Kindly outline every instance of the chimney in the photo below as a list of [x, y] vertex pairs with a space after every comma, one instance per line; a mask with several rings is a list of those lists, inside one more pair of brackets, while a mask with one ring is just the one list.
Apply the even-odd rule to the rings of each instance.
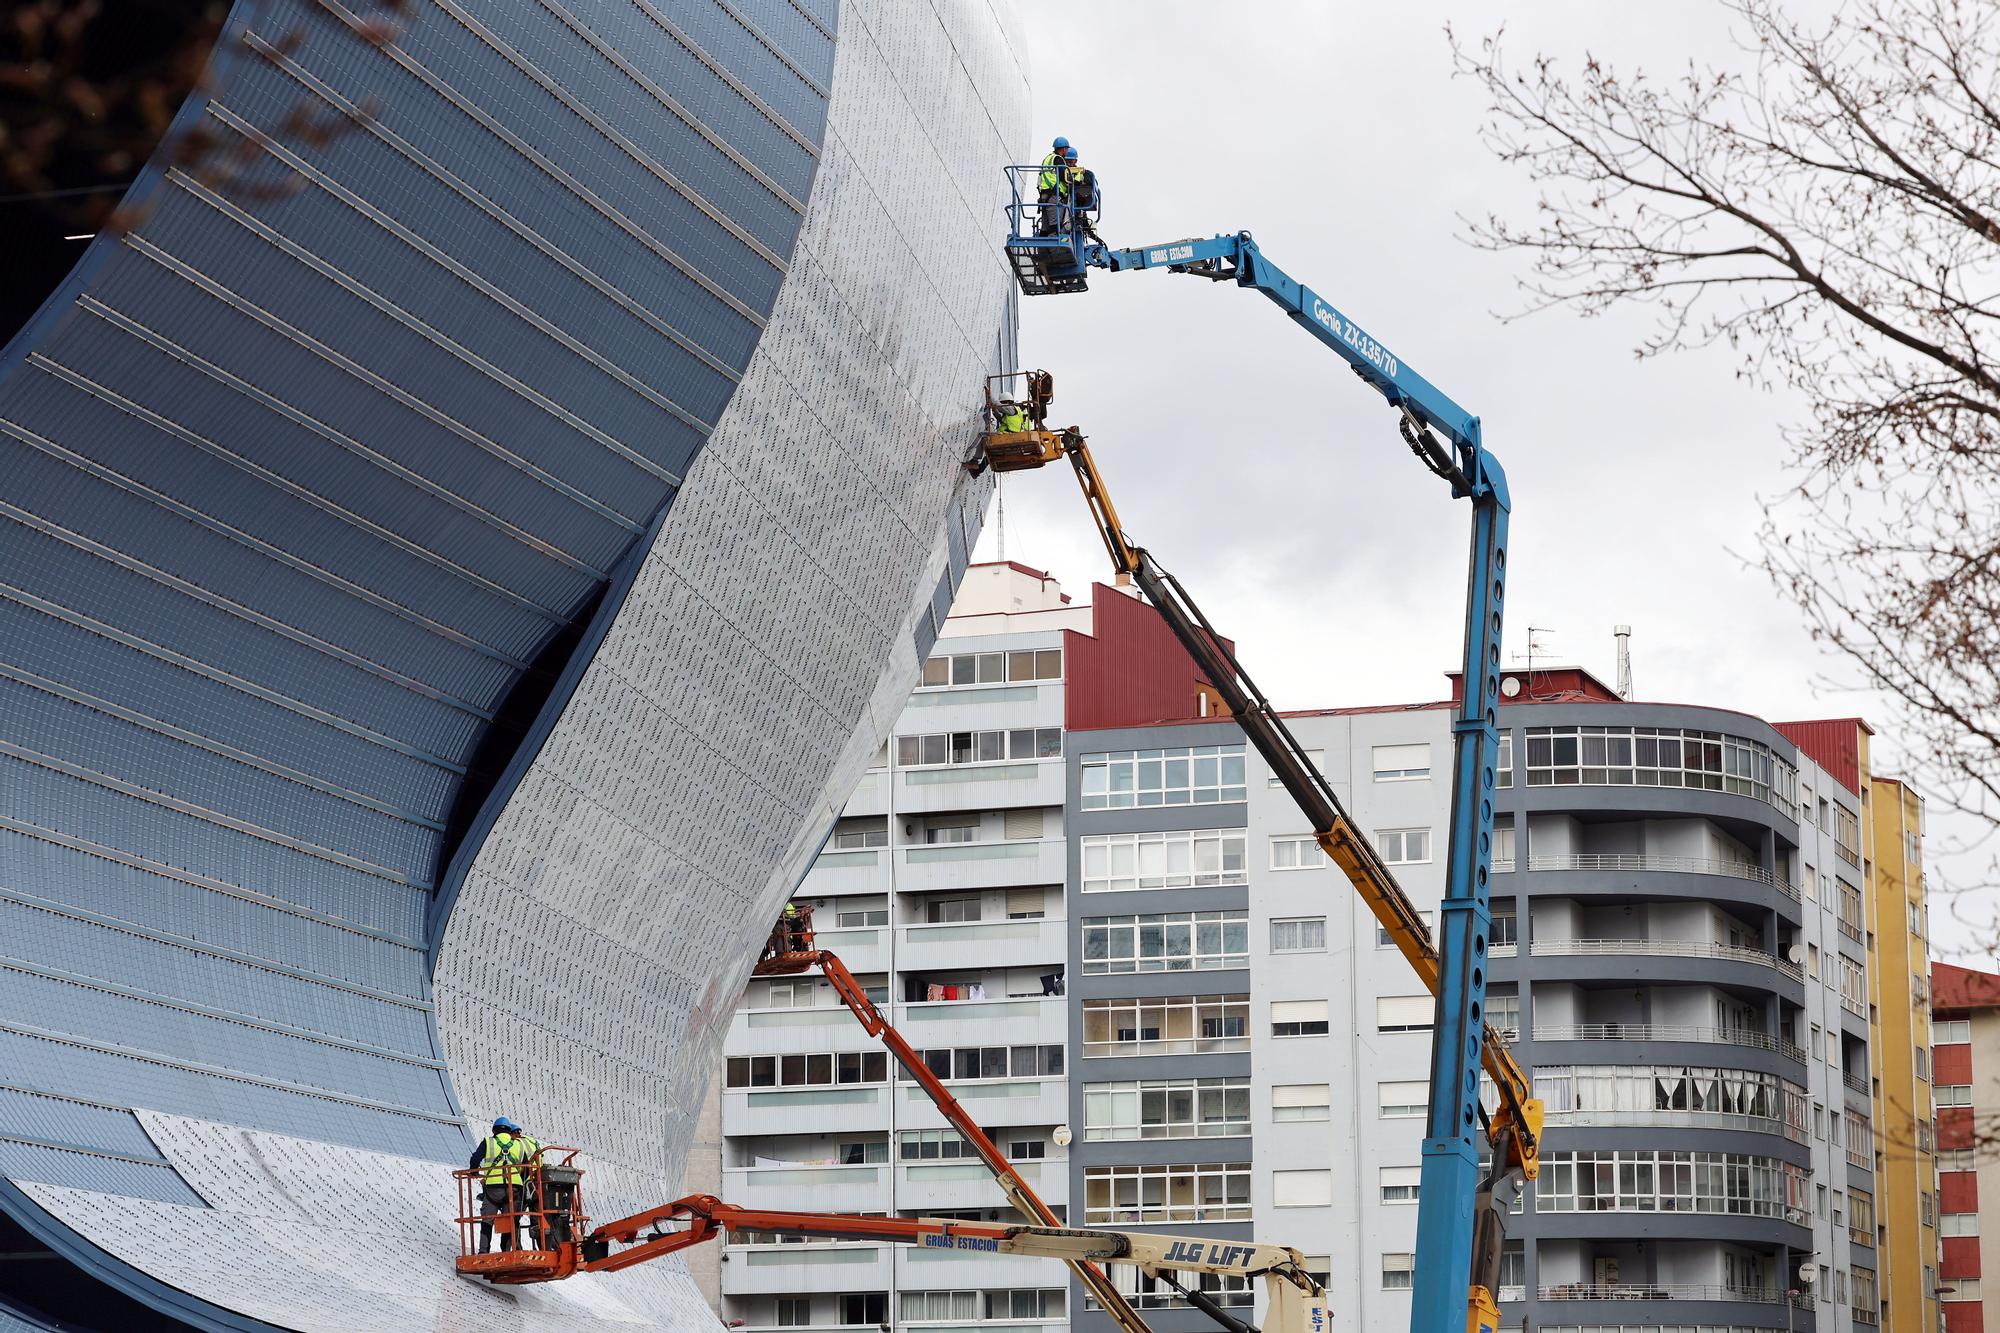
[[1615, 625], [1613, 631], [1616, 642], [1616, 681], [1615, 690], [1620, 698], [1629, 701], [1632, 696], [1632, 685], [1630, 639], [1632, 630], [1630, 624]]

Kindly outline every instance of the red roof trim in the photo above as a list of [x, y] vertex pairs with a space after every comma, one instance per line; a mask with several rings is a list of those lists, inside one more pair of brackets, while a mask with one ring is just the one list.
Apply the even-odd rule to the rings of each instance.
[[2000, 1008], [2000, 975], [1943, 963], [1932, 963], [1933, 1011]]

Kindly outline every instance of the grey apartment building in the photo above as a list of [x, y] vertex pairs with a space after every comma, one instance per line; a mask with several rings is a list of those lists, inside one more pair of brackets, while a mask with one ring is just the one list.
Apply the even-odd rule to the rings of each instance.
[[[1085, 610], [1016, 566], [974, 566], [927, 675], [800, 892], [835, 929], [827, 936], [1030, 1179], [1073, 1223], [1275, 1241], [1306, 1253], [1347, 1327], [1398, 1328], [1407, 1324], [1432, 1004], [1232, 722], [1200, 715], [1198, 680], [1143, 604], [1105, 587]], [[1510, 1030], [1549, 1110], [1542, 1177], [1516, 1205], [1503, 1266], [1503, 1325], [1540, 1330], [1835, 1331], [1874, 1323], [1876, 1269], [1868, 1011], [1855, 795], [1765, 721], [1721, 709], [1629, 703], [1581, 669], [1508, 672], [1495, 861], [1491, 1021]], [[899, 1082], [823, 986], [804, 980], [754, 984], [731, 1028], [723, 1103], [724, 1196], [753, 1204], [998, 1218], [999, 1192], [910, 1085]], [[738, 1237], [724, 1266], [722, 1313], [753, 1328], [860, 1325], [1037, 1333], [1112, 1327], [1052, 1265]], [[1291, 726], [1422, 910], [1441, 897], [1449, 798], [1449, 699], [1293, 715]], [[1208, 1326], [1170, 1294], [1122, 1269], [1121, 1283], [1163, 1333]], [[1255, 1291], [1216, 1279], [1209, 1290], [1255, 1320]]]

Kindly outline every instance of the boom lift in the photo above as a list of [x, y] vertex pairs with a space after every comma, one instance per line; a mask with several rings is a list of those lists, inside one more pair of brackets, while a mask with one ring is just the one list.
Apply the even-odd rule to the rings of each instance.
[[[1427, 1125], [1422, 1160], [1411, 1331], [1490, 1333], [1498, 1325], [1497, 1280], [1506, 1204], [1500, 1187], [1538, 1175], [1542, 1109], [1525, 1074], [1484, 1019], [1490, 921], [1489, 893], [1498, 695], [1509, 500], [1504, 471], [1482, 444], [1479, 420], [1411, 369], [1330, 303], [1265, 258], [1248, 231], [1133, 249], [1112, 249], [1097, 238], [1098, 206], [1040, 205], [1030, 192], [1039, 166], [1007, 167], [1012, 194], [1006, 250], [1025, 296], [1086, 291], [1088, 270], [1164, 269], [1258, 290], [1332, 351], [1399, 412], [1399, 433], [1421, 463], [1473, 506], [1461, 690], [1453, 723], [1454, 757], [1448, 872], [1435, 941], [1367, 840], [1355, 830], [1333, 791], [1177, 581], [1127, 540], [1082, 437], [1075, 429], [991, 438], [980, 461], [1001, 471], [1038, 467], [1063, 456], [1070, 459], [1114, 566], [1137, 581], [1309, 820], [1324, 851], [1340, 866], [1437, 999]], [[1498, 1111], [1489, 1119], [1480, 1105], [1478, 1073], [1482, 1062], [1499, 1092]], [[1482, 1180], [1473, 1131], [1485, 1123], [1492, 1165]], [[1055, 208], [1053, 234], [1040, 234], [1036, 223]]]
[[[692, 1195], [588, 1230], [575, 1148], [545, 1147], [524, 1167], [517, 1209], [487, 1216], [481, 1207], [485, 1168], [454, 1171], [459, 1193], [460, 1273], [510, 1285], [560, 1280], [581, 1272], [610, 1272], [674, 1253], [731, 1229], [908, 1244], [975, 1254], [1022, 1254], [1063, 1260], [1126, 1333], [1150, 1333], [1148, 1326], [1099, 1265], [1127, 1263], [1167, 1285], [1230, 1333], [1260, 1333], [1198, 1287], [1180, 1285], [1176, 1272], [1264, 1278], [1269, 1312], [1263, 1333], [1329, 1333], [1324, 1292], [1292, 1248], [1113, 1230], [1065, 1227], [868, 996], [836, 954], [815, 947], [810, 906], [788, 906], [754, 969], [753, 976], [793, 975], [817, 967], [867, 1032], [877, 1037], [984, 1162], [1012, 1206], [1037, 1224], [1019, 1225], [742, 1209], [705, 1195]], [[482, 1229], [511, 1239], [496, 1253], [474, 1244]]]
[[[906, 1244], [972, 1256], [1025, 1255], [1059, 1259], [1074, 1268], [1095, 1270], [1098, 1263], [1128, 1264], [1167, 1284], [1218, 1321], [1228, 1333], [1258, 1333], [1197, 1287], [1182, 1287], [1174, 1273], [1217, 1274], [1264, 1278], [1269, 1311], [1263, 1333], [1330, 1333], [1324, 1293], [1296, 1250], [1270, 1245], [1117, 1230], [743, 1209], [705, 1195], [693, 1195], [584, 1231], [579, 1171], [568, 1165], [576, 1150], [552, 1147], [528, 1167], [535, 1198], [547, 1198], [545, 1181], [551, 1171], [571, 1172], [562, 1209], [540, 1208], [526, 1214], [537, 1248], [476, 1253], [469, 1238], [482, 1219], [466, 1212], [462, 1189], [460, 1226], [464, 1244], [458, 1271], [507, 1285], [559, 1280], [581, 1272], [611, 1272], [675, 1253], [733, 1230]], [[482, 1174], [476, 1170], [456, 1173], [462, 1180]], [[565, 1153], [569, 1156], [544, 1163], [548, 1153]]]

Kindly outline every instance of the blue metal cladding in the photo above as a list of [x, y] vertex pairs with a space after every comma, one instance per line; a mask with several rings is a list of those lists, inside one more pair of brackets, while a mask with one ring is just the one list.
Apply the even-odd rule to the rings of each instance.
[[[433, 1034], [426, 949], [453, 808], [494, 719], [542, 649], [587, 609], [665, 511], [739, 382], [784, 278], [819, 160], [833, 60], [833, 0], [693, 0], [588, 6], [518, 0], [436, 0], [401, 17], [350, 0], [239, 3], [210, 100], [189, 112], [228, 154], [246, 140], [262, 153], [240, 179], [218, 182], [156, 160], [128, 201], [142, 218], [128, 234], [99, 236], [70, 280], [0, 355], [0, 1176], [199, 1206], [126, 1108], [138, 1107], [440, 1160], [461, 1154], [464, 1137]], [[398, 25], [386, 44], [362, 41], [350, 23], [387, 15]], [[298, 134], [300, 115], [338, 132]]]

